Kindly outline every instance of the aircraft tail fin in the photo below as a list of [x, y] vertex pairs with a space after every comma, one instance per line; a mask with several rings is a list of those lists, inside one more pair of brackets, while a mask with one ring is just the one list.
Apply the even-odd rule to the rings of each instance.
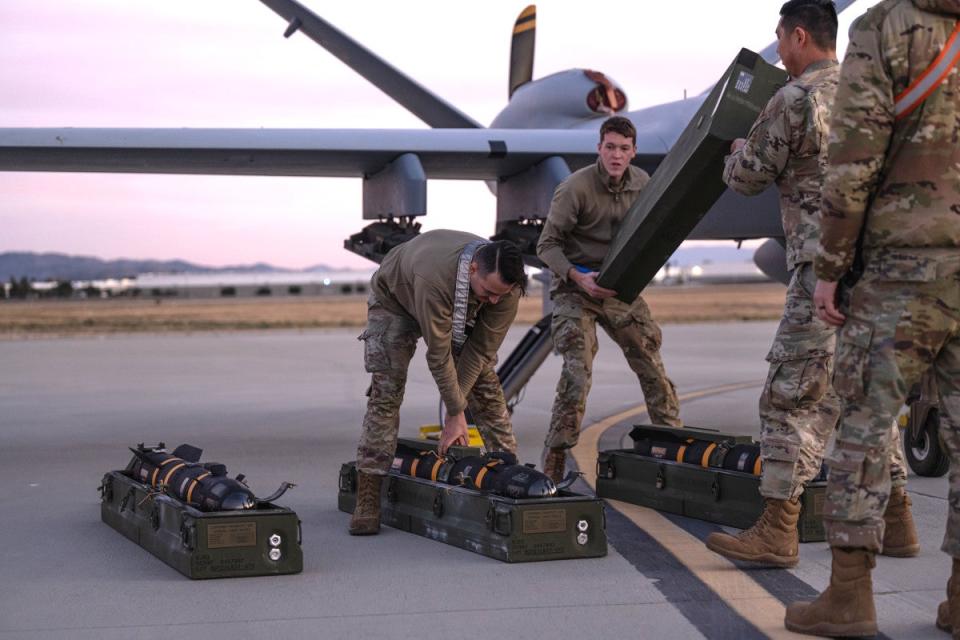
[[484, 128], [480, 124], [398, 70], [295, 0], [260, 0], [264, 4], [287, 21], [289, 25], [284, 34], [286, 38], [299, 30], [319, 44], [405, 108], [432, 127], [439, 128]]
[[514, 90], [532, 80], [535, 46], [536, 20], [536, 5], [528, 5], [519, 15], [514, 25], [511, 45], [508, 96], [512, 97]]

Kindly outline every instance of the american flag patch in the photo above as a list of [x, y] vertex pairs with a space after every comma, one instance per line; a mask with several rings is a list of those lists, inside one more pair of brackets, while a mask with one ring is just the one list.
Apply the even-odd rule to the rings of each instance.
[[741, 71], [735, 85], [735, 89], [739, 92], [744, 93], [748, 93], [752, 84], [753, 75], [745, 71]]

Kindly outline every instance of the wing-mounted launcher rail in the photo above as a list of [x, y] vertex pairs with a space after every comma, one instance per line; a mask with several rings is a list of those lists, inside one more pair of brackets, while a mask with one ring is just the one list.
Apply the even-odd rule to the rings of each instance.
[[389, 250], [419, 235], [420, 225], [415, 218], [426, 214], [426, 198], [427, 180], [423, 166], [416, 154], [407, 153], [400, 156], [375, 173], [363, 176], [363, 219], [376, 221], [344, 241], [344, 248], [379, 264]]
[[536, 245], [551, 203], [555, 189], [570, 173], [569, 165], [561, 156], [551, 156], [519, 173], [500, 180], [497, 185], [497, 219], [495, 240], [510, 240], [520, 247], [525, 263], [531, 266], [543, 268], [543, 264], [536, 256]]

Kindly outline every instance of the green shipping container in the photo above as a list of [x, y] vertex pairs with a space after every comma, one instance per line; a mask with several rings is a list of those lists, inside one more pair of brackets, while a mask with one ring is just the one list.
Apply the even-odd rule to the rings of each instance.
[[[760, 476], [753, 473], [642, 455], [634, 449], [603, 450], [598, 454], [596, 490], [599, 497], [619, 500], [667, 512], [743, 529], [753, 526], [763, 510], [764, 501], [759, 492]], [[820, 542], [826, 539], [822, 520], [826, 485], [825, 481], [817, 480], [806, 484], [801, 499], [799, 538], [801, 542]], [[675, 429], [642, 425], [635, 428], [630, 434], [638, 444], [648, 436], [662, 441], [672, 435], [678, 439], [693, 438], [730, 446], [749, 443], [749, 438], [724, 435], [714, 431], [690, 428]]]
[[643, 290], [727, 188], [722, 180], [723, 163], [733, 140], [747, 135], [756, 118], [776, 91], [788, 81], [786, 72], [766, 62], [756, 53], [743, 49], [714, 88], [657, 169], [639, 198], [627, 213], [601, 267], [598, 284], [618, 292], [618, 298], [629, 303]]
[[[476, 490], [398, 474], [390, 472], [381, 486], [381, 520], [384, 525], [423, 536], [507, 562], [514, 562], [601, 557], [607, 553], [603, 502], [599, 499], [563, 491], [557, 497], [538, 499], [511, 499]], [[352, 514], [356, 500], [356, 468], [352, 462], [343, 465], [340, 472], [338, 505], [341, 511]]]
[[131, 478], [122, 471], [111, 471], [104, 475], [100, 488], [101, 498], [101, 519], [117, 531], [187, 577], [198, 579], [301, 573], [303, 564], [302, 559], [300, 522], [296, 513], [287, 508], [266, 504], [255, 509], [242, 511], [202, 512]]

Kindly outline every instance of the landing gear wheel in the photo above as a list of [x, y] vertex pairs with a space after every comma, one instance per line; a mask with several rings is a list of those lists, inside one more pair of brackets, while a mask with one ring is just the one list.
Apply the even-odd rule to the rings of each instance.
[[911, 433], [912, 429], [908, 426], [905, 430], [904, 452], [908, 463], [913, 472], [920, 476], [939, 477], [945, 475], [949, 468], [950, 461], [940, 442], [938, 434], [939, 412], [935, 408], [928, 413], [924, 426], [914, 438]]

